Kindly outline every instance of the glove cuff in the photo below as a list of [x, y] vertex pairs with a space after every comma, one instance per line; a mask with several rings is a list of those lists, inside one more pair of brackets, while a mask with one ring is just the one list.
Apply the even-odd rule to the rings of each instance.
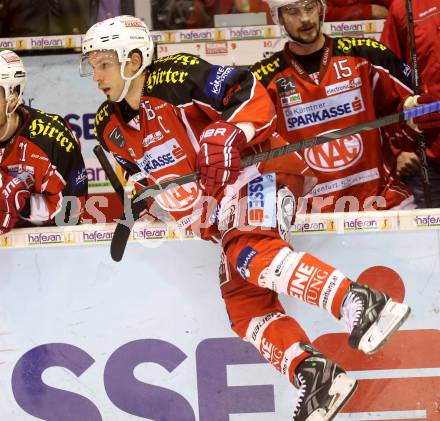
[[237, 130], [237, 132], [233, 141], [233, 144], [239, 151], [240, 152], [245, 149], [248, 142], [247, 141], [246, 135], [244, 131], [239, 127], [235, 124], [226, 122], [222, 122], [223, 125], [227, 125], [228, 126], [233, 130]]
[[[217, 121], [210, 124], [203, 130], [202, 134], [201, 143], [206, 143], [206, 138], [209, 138], [209, 143], [214, 143], [220, 145], [235, 146], [240, 153], [247, 145], [247, 139], [244, 131], [233, 123], [222, 121]], [[221, 136], [217, 137], [218, 134], [222, 134], [224, 135], [227, 130], [229, 132], [226, 138]], [[220, 143], [218, 140], [221, 139]], [[216, 138], [220, 138], [217, 140]]]

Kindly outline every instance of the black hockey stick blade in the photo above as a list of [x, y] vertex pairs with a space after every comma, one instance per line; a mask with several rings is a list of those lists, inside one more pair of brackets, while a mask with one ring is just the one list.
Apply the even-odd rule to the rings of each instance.
[[[342, 137], [362, 132], [387, 126], [402, 121], [407, 120], [440, 110], [440, 100], [435, 102], [415, 107], [374, 120], [334, 131], [297, 142], [247, 157], [241, 160], [241, 167], [244, 168], [260, 162], [272, 159], [332, 141]], [[143, 189], [129, 202], [129, 206], [124, 208], [124, 213], [118, 222], [112, 239], [111, 248], [111, 255], [114, 261], [119, 261], [122, 259], [134, 222], [138, 219], [141, 212], [146, 208], [148, 197], [153, 197], [170, 187], [175, 186], [182, 185], [199, 179], [199, 173], [195, 172], [194, 173], [168, 180], [160, 184], [149, 186]]]
[[[132, 224], [127, 224], [118, 222], [115, 230], [113, 236], [110, 248], [110, 252], [112, 259], [116, 262], [121, 261], [128, 241], [131, 234], [131, 231], [134, 224], [134, 219]], [[118, 241], [113, 241], [116, 237]]]
[[124, 212], [117, 224], [112, 240], [110, 250], [111, 258], [118, 263], [122, 258], [135, 221], [139, 219], [140, 214], [146, 209], [148, 198], [156, 196], [165, 190], [173, 186], [179, 186], [199, 179], [198, 173], [192, 173], [187, 175], [168, 180], [160, 184], [150, 186], [140, 191], [131, 201], [126, 203], [130, 206], [124, 208]]

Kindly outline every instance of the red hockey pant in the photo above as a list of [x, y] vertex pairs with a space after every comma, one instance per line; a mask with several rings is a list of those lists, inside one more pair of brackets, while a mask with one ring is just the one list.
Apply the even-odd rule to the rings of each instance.
[[[340, 309], [343, 298], [350, 282], [343, 274], [332, 267], [309, 254], [295, 252], [289, 244], [280, 238], [270, 236], [246, 234], [241, 236], [230, 242], [226, 248], [226, 260], [222, 262], [224, 274], [222, 278], [221, 289], [233, 330], [243, 339], [252, 343], [267, 360], [292, 381], [295, 368], [306, 356], [300, 347], [299, 343], [310, 343], [306, 334], [299, 324], [291, 317], [287, 315], [278, 298], [278, 293], [284, 293], [329, 310], [336, 318], [340, 318]], [[238, 260], [243, 259], [243, 249], [246, 255], [253, 255], [247, 268], [244, 280]]]

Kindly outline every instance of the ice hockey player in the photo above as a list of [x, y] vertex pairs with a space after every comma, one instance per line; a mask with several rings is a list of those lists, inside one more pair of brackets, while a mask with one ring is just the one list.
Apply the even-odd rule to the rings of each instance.
[[8, 233], [14, 227], [26, 225], [44, 225], [57, 222], [64, 224], [77, 222], [82, 211], [87, 191], [87, 176], [79, 142], [64, 120], [60, 116], [43, 112], [21, 104], [27, 73], [19, 56], [13, 51], [5, 50], [0, 52], [0, 234]]
[[[401, 110], [404, 104], [414, 106], [414, 99], [411, 84], [411, 69], [394, 55], [389, 49], [374, 39], [346, 37], [330, 38], [322, 32], [326, 6], [324, 0], [267, 0], [274, 20], [283, 27], [289, 39], [282, 50], [253, 65], [251, 69], [257, 78], [268, 90], [277, 110], [277, 131], [291, 143], [323, 133], [369, 121]], [[318, 183], [308, 195], [307, 209], [312, 212], [355, 211], [373, 209], [414, 209], [414, 199], [408, 188], [395, 175], [396, 164], [387, 139], [392, 135], [403, 149], [413, 150], [416, 143], [417, 118], [410, 128], [406, 123], [388, 127], [383, 131], [377, 129], [335, 140], [329, 143], [305, 150], [302, 156], [318, 177]], [[430, 123], [440, 127], [440, 113], [434, 113], [420, 119], [431, 119]], [[434, 101], [433, 95], [423, 94], [417, 99], [419, 104]]]
[[[414, 31], [416, 55], [421, 84], [428, 86], [430, 93], [440, 97], [440, 39], [439, 35], [440, 23], [440, 0], [426, 0], [411, 2], [414, 19]], [[388, 16], [385, 22], [381, 36], [381, 41], [391, 49], [396, 55], [407, 63], [412, 63], [412, 54], [409, 39], [409, 31], [407, 21], [406, 0], [394, 0], [391, 5]], [[417, 154], [407, 151], [402, 152], [398, 150], [399, 155], [397, 169], [415, 196], [416, 207], [423, 208], [425, 203], [422, 180], [420, 176], [420, 169], [421, 159]], [[438, 127], [430, 130], [429, 123], [423, 131], [426, 138], [426, 132], [431, 131], [435, 132], [428, 135], [436, 138], [427, 151], [427, 159], [429, 179], [431, 187], [431, 200], [433, 208], [440, 208], [440, 131]]]
[[82, 47], [81, 74], [90, 74], [107, 98], [96, 113], [96, 131], [98, 140], [130, 174], [142, 172], [150, 184], [188, 174], [198, 169], [201, 174], [200, 182], [194, 182], [163, 192], [155, 199], [158, 205], [171, 214], [180, 226], [189, 226], [203, 238], [220, 241], [222, 249], [220, 272], [221, 289], [233, 330], [243, 339], [251, 343], [278, 370], [299, 388], [297, 405], [294, 413], [294, 420], [331, 420], [354, 391], [356, 384], [343, 370], [311, 345], [307, 335], [295, 320], [286, 314], [278, 298], [280, 292], [325, 309], [338, 319], [343, 319], [349, 326], [349, 345], [370, 354], [377, 351], [408, 316], [410, 310], [407, 305], [395, 302], [382, 293], [351, 281], [338, 270], [307, 253], [295, 251], [284, 238], [294, 218], [297, 198], [307, 192], [313, 184], [313, 174], [298, 155], [277, 158], [244, 170], [240, 170], [240, 157], [285, 144], [283, 139], [273, 132], [275, 123], [275, 109], [265, 89], [248, 70], [211, 65], [198, 57], [182, 53], [152, 61], [154, 47], [147, 27], [139, 19], [129, 16], [120, 16], [95, 24], [84, 36]]

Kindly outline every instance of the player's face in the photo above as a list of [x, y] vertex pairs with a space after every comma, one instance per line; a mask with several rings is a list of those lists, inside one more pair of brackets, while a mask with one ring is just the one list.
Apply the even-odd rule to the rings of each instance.
[[6, 110], [6, 105], [5, 92], [3, 87], [0, 87], [0, 128], [4, 128], [2, 127], [7, 123]]
[[320, 2], [317, 0], [301, 0], [280, 8], [280, 21], [293, 40], [303, 44], [313, 44], [318, 38], [320, 34], [321, 26], [320, 22], [321, 6]]
[[88, 64], [91, 68], [93, 79], [97, 83], [99, 88], [107, 97], [108, 101], [115, 101], [119, 98], [124, 86], [124, 81], [121, 76], [120, 71], [121, 65], [118, 60], [116, 52], [112, 51], [95, 51], [88, 53], [87, 58]]

